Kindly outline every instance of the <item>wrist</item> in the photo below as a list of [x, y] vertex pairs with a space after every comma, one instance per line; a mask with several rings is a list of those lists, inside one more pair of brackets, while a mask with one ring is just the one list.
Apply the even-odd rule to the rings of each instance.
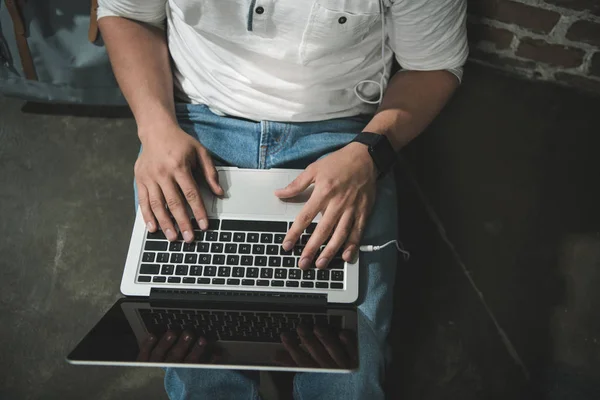
[[369, 147], [361, 143], [355, 142], [351, 142], [345, 147], [352, 152], [352, 157], [355, 162], [361, 166], [361, 169], [366, 171], [375, 178], [379, 175], [379, 171], [373, 159], [369, 153]]

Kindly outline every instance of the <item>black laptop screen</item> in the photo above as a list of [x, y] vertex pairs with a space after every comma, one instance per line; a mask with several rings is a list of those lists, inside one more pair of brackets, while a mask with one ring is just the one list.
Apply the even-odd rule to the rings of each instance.
[[247, 307], [225, 308], [214, 306], [199, 308], [168, 306], [155, 306], [144, 300], [123, 299], [116, 303], [68, 356], [67, 361], [78, 364], [123, 365], [146, 365], [151, 366], [180, 364], [187, 367], [264, 369], [318, 370], [339, 372], [355, 370], [358, 366], [357, 321], [356, 311], [348, 308], [306, 309], [284, 309]]

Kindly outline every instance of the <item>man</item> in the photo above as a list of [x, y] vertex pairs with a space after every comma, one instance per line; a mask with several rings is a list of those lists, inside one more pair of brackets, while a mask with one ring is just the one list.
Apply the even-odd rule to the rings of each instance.
[[[142, 150], [134, 168], [139, 204], [149, 231], [161, 228], [171, 241], [177, 237], [177, 229], [167, 212], [171, 212], [185, 241], [193, 240], [193, 228], [184, 208], [188, 203], [202, 230], [208, 224], [194, 174], [200, 171], [213, 193], [222, 194], [212, 160], [245, 168], [306, 168], [296, 180], [274, 194], [281, 198], [292, 197], [313, 184], [315, 189], [287, 234], [283, 246], [289, 250], [318, 212], [323, 215], [298, 264], [303, 270], [313, 264], [323, 269], [340, 249], [346, 261], [358, 256], [359, 243], [379, 244], [396, 237], [395, 189], [388, 164], [370, 154], [368, 145], [352, 140], [362, 131], [381, 148], [399, 150], [422, 131], [440, 111], [459, 84], [466, 55], [465, 0], [99, 0], [98, 21], [118, 81], [136, 119]], [[352, 375], [297, 374], [294, 388], [297, 398], [351, 398], [382, 397], [381, 381], [385, 359], [385, 343], [391, 317], [391, 295], [396, 253], [390, 246], [381, 252], [361, 255], [361, 273], [359, 309], [367, 325], [359, 332], [361, 369]], [[249, 376], [231, 371], [169, 369], [165, 377], [167, 392], [171, 398], [237, 398], [257, 398], [256, 384]], [[403, 68], [387, 82], [393, 55]], [[380, 96], [377, 82], [386, 88], [378, 108], [375, 104]], [[330, 237], [325, 248], [320, 254], [317, 249]], [[312, 331], [302, 340], [313, 341]]]

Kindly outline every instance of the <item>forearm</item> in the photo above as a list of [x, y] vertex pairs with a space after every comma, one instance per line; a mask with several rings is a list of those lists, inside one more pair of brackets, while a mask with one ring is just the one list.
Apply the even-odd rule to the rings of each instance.
[[113, 69], [120, 87], [134, 115], [138, 128], [141, 141], [148, 127], [157, 128], [166, 127], [177, 123], [174, 110], [173, 83], [167, 44], [163, 31], [150, 25], [119, 17], [107, 17], [99, 19], [99, 27], [106, 45]]
[[446, 71], [399, 71], [392, 79], [387, 89], [382, 102], [375, 115], [363, 131], [384, 134], [389, 139], [394, 149], [398, 151], [416, 137], [429, 125], [442, 109], [458, 86], [458, 81], [454, 75]]

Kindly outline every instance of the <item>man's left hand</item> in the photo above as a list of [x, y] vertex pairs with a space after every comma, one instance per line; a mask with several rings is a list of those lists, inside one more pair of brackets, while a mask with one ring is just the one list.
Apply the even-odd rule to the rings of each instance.
[[[293, 181], [285, 188], [275, 192], [276, 196], [282, 199], [295, 197], [305, 191], [310, 185], [314, 184], [313, 192], [290, 228], [284, 240], [283, 246], [285, 250], [291, 250], [299, 239], [302, 233], [313, 220], [319, 212], [323, 214], [313, 234], [303, 250], [299, 263], [299, 268], [308, 269], [317, 255], [316, 268], [325, 268], [343, 246], [343, 259], [350, 263], [356, 256], [364, 229], [375, 199], [376, 190], [377, 170], [364, 144], [354, 142], [335, 152], [311, 164]], [[320, 248], [329, 238], [329, 241], [323, 251], [319, 253]]]

